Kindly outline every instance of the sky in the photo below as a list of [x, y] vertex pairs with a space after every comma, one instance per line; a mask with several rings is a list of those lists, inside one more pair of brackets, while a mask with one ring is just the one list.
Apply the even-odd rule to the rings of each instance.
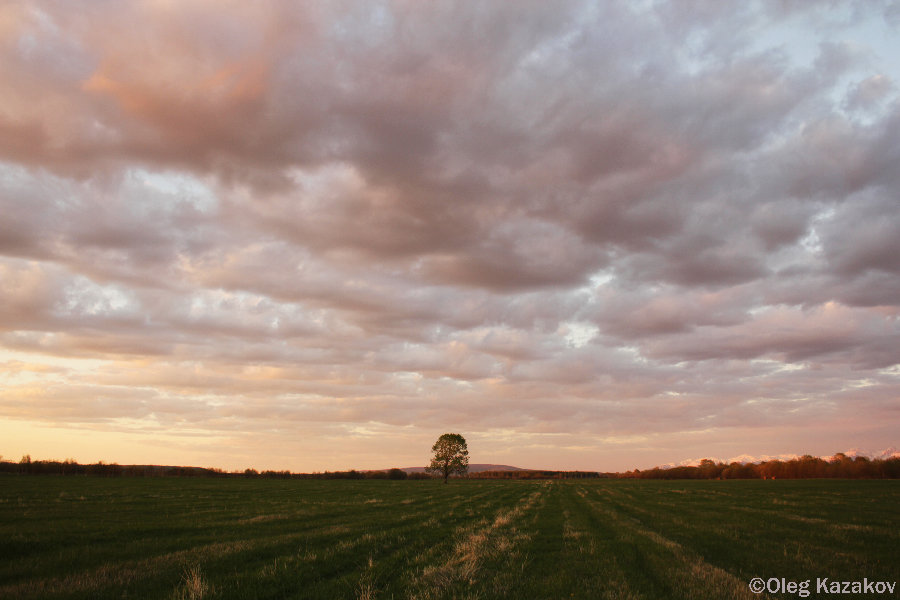
[[0, 451], [5, 461], [32, 458], [309, 471], [422, 466], [440, 433], [464, 434], [472, 461], [533, 468], [621, 471], [704, 457], [826, 455], [856, 447], [876, 453], [900, 441], [900, 1], [282, 2], [151, 0], [13, 2], [0, 4]]

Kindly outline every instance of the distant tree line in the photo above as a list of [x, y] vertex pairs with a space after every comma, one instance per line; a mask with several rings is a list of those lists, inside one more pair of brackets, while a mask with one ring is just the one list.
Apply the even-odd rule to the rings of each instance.
[[734, 462], [727, 464], [706, 459], [696, 466], [684, 466], [669, 468], [656, 468], [642, 471], [635, 470], [618, 476], [621, 477], [647, 479], [800, 479], [823, 478], [872, 479], [893, 479], [900, 478], [900, 458], [878, 459], [870, 459], [860, 456], [851, 458], [843, 453], [837, 453], [828, 460], [807, 455], [787, 461], [773, 460], [756, 463], [742, 463]]
[[32, 460], [30, 455], [24, 455], [19, 462], [0, 461], [0, 473], [6, 473], [36, 475], [86, 475], [108, 477], [133, 476], [142, 477], [223, 477], [231, 475], [219, 469], [195, 467], [148, 465], [122, 465], [100, 461], [92, 464], [81, 464], [72, 459], [60, 460]]
[[[870, 459], [860, 456], [852, 457], [839, 453], [827, 460], [807, 455], [787, 461], [775, 460], [756, 463], [725, 463], [704, 459], [699, 465], [629, 471], [624, 473], [606, 473], [587, 471], [522, 470], [516, 471], [487, 471], [467, 474], [468, 479], [577, 479], [600, 478], [635, 479], [797, 479], [820, 478], [875, 479], [900, 479], [900, 458]], [[84, 475], [108, 477], [209, 477], [336, 480], [418, 480], [435, 478], [426, 473], [408, 473], [398, 468], [376, 471], [331, 471], [308, 473], [268, 470], [260, 472], [254, 469], [228, 472], [215, 468], [149, 465], [123, 465], [101, 462], [82, 465], [73, 460], [33, 460], [26, 454], [18, 462], [0, 461], [0, 473], [26, 475]]]
[[120, 465], [116, 463], [106, 463], [102, 461], [89, 464], [81, 464], [72, 459], [60, 460], [32, 460], [31, 455], [24, 455], [19, 462], [0, 461], [0, 473], [27, 475], [84, 475], [108, 477], [212, 477], [286, 479], [381, 479], [385, 480], [432, 479], [430, 475], [423, 473], [407, 473], [397, 467], [384, 471], [361, 471], [353, 470], [345, 471], [306, 473], [295, 473], [288, 471], [265, 470], [261, 472], [251, 468], [240, 471], [227, 472], [219, 468], [149, 465]]
[[597, 472], [583, 471], [564, 471], [542, 470], [489, 470], [469, 474], [467, 478], [474, 479], [514, 479], [518, 480], [543, 479], [587, 479], [592, 478], [615, 477], [617, 474], [602, 474]]
[[843, 453], [839, 453], [827, 460], [807, 455], [787, 461], [775, 460], [756, 463], [743, 463], [733, 462], [729, 464], [705, 459], [697, 466], [659, 467], [647, 470], [635, 470], [622, 473], [608, 473], [584, 471], [557, 471], [535, 470], [505, 471], [487, 471], [469, 474], [468, 478], [491, 479], [570, 479], [595, 478], [638, 479], [798, 479], [821, 478], [872, 479], [900, 479], [900, 458], [880, 459], [870, 459], [860, 456], [850, 458]]
[[392, 480], [421, 479], [432, 479], [433, 477], [424, 473], [407, 473], [398, 467], [387, 470], [363, 471], [352, 470], [344, 471], [331, 471], [308, 473], [293, 473], [289, 471], [266, 471], [258, 472], [254, 469], [246, 469], [241, 475], [252, 478], [256, 477], [263, 478], [331, 480], [342, 479], [358, 480], [369, 479]]

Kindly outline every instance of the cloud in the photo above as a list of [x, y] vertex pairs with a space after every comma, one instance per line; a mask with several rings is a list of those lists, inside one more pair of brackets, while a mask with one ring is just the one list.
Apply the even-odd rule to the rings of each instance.
[[[14, 385], [4, 392], [0, 416], [62, 425], [225, 435], [258, 457], [298, 426], [324, 445], [345, 434], [360, 444], [377, 433], [409, 440], [452, 426], [501, 451], [490, 435], [522, 435], [522, 449], [548, 448], [547, 467], [559, 456], [597, 469], [598, 455], [570, 450], [625, 444], [646, 461], [696, 442], [736, 436], [723, 454], [808, 451], [784, 446], [767, 450], [780, 427], [813, 427], [843, 448], [874, 434], [896, 444], [880, 427], [895, 401], [900, 253], [896, 199], [900, 100], [891, 44], [879, 41], [889, 4], [860, 3], [845, 11], [796, 3], [754, 2], [727, 9], [704, 5], [563, 2], [488, 6], [395, 3], [315, 5], [136, 1], [79, 7], [9, 3], [0, 13], [0, 182], [0, 360]], [[843, 434], [835, 424], [857, 406], [860, 414]]]

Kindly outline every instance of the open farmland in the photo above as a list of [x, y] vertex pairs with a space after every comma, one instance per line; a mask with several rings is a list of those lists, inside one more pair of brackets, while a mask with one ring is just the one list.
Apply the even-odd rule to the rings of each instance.
[[900, 577], [897, 553], [900, 543], [900, 481], [644, 481], [622, 480], [530, 481], [457, 480], [446, 486], [434, 481], [338, 481], [238, 479], [46, 477], [0, 476], [0, 598], [649, 598], [721, 598], [799, 597], [795, 594], [754, 595], [747, 586], [752, 577], [811, 580], [814, 599], [816, 579], [897, 581]]

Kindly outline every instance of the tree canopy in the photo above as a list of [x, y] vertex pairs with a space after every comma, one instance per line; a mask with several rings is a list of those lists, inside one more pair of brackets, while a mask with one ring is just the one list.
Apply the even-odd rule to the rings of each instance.
[[446, 433], [441, 435], [432, 447], [433, 457], [430, 464], [425, 470], [430, 473], [442, 475], [445, 484], [451, 474], [465, 475], [468, 470], [468, 452], [466, 440], [462, 435], [454, 433]]

